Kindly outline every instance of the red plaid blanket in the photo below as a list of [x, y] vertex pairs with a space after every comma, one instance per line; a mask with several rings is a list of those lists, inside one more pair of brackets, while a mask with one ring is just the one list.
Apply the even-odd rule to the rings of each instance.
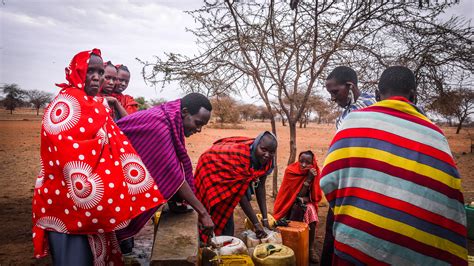
[[[241, 137], [232, 137], [217, 140], [210, 149], [203, 153], [199, 159], [196, 169], [195, 180], [197, 198], [202, 202], [209, 212], [216, 227], [214, 231], [216, 235], [220, 235], [226, 223], [233, 213], [234, 209], [246, 191], [251, 181], [256, 180], [265, 174], [271, 167], [271, 162], [261, 169], [257, 170], [251, 168], [251, 151], [250, 147], [254, 140], [253, 138]], [[202, 241], [206, 241], [207, 237], [201, 234]]]

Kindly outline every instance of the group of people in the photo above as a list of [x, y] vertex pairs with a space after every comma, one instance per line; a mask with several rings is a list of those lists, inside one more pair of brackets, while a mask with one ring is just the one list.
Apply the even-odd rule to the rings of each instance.
[[[268, 220], [265, 181], [274, 168], [274, 155], [279, 145], [276, 136], [267, 130], [254, 138], [234, 137], [219, 139], [201, 155], [194, 170], [185, 146], [185, 138], [200, 132], [211, 118], [212, 106], [208, 98], [196, 92], [150, 109], [137, 112], [132, 97], [120, 96], [127, 86], [130, 74], [126, 67], [103, 62], [99, 49], [77, 53], [66, 70], [67, 84], [59, 84], [60, 92], [45, 110], [41, 132], [41, 170], [36, 181], [33, 202], [33, 239], [35, 256], [39, 258], [51, 253], [54, 265], [85, 265], [107, 263], [122, 264], [124, 246], [150, 219], [159, 207], [166, 202], [176, 211], [194, 209], [198, 214], [200, 240], [205, 244], [211, 235], [234, 235], [234, 210], [238, 203], [254, 226], [257, 237], [263, 238], [271, 228]], [[315, 155], [311, 150], [301, 152], [297, 162], [287, 167], [275, 203], [273, 214], [276, 219], [292, 219], [307, 222], [310, 229], [310, 255], [312, 261], [319, 261], [316, 249], [316, 227], [318, 220], [318, 205], [324, 194], [330, 205], [326, 226], [326, 236], [321, 259], [322, 265], [381, 264], [444, 264], [467, 265], [466, 236], [466, 223], [459, 175], [442, 131], [427, 118], [415, 104], [416, 86], [414, 74], [406, 67], [390, 67], [383, 72], [375, 95], [361, 93], [357, 86], [357, 74], [349, 67], [336, 67], [327, 78], [326, 87], [331, 96], [344, 110], [336, 124], [338, 128], [321, 171]], [[256, 197], [262, 218], [258, 218], [250, 202], [253, 193]]]

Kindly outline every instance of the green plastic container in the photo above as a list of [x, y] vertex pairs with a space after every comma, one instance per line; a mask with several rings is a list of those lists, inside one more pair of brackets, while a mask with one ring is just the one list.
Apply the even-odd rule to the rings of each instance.
[[465, 205], [465, 208], [467, 220], [467, 224], [468, 238], [472, 240], [474, 240], [474, 207], [470, 207], [469, 205]]

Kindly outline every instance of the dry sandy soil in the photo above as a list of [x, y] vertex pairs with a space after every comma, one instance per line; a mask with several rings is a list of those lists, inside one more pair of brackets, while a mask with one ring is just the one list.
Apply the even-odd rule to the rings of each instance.
[[[49, 258], [36, 262], [32, 257], [31, 230], [31, 203], [34, 185], [34, 181], [39, 170], [39, 135], [41, 123], [35, 113], [27, 110], [21, 110], [11, 115], [4, 110], [0, 110], [0, 179], [2, 186], [0, 192], [0, 265], [50, 264]], [[456, 135], [453, 128], [444, 128], [463, 179], [464, 196], [466, 202], [474, 201], [474, 154], [470, 153], [471, 141], [468, 130], [462, 130], [461, 134]], [[263, 130], [269, 129], [269, 123], [252, 122], [243, 124], [243, 129], [217, 129], [205, 128], [202, 133], [191, 137], [187, 142], [187, 147], [193, 163], [197, 163], [198, 156], [216, 140], [223, 137], [234, 136], [248, 136], [253, 137]], [[314, 151], [318, 158], [319, 163], [322, 164], [328, 146], [334, 133], [333, 125], [322, 125], [310, 124], [306, 129], [298, 129], [298, 136], [297, 141], [298, 151], [310, 149]], [[280, 177], [279, 184], [289, 153], [289, 135], [288, 128], [279, 126], [278, 130], [279, 142], [279, 156], [278, 160]], [[325, 224], [320, 223], [318, 232], [318, 241], [322, 242], [324, 230], [320, 230]], [[320, 212], [320, 220], [324, 222], [327, 209], [323, 205]], [[268, 202], [269, 210], [272, 210], [273, 201], [268, 195]], [[271, 179], [267, 184], [267, 194], [271, 194]], [[237, 231], [242, 228], [242, 222], [236, 220]], [[237, 210], [236, 217], [242, 217], [242, 210]], [[474, 129], [470, 132], [474, 137]]]

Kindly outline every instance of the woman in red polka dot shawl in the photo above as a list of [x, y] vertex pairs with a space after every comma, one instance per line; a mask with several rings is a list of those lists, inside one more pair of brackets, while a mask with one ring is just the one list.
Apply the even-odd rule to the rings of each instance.
[[50, 252], [55, 265], [123, 264], [120, 251], [114, 231], [126, 227], [132, 218], [164, 202], [162, 195], [139, 157], [127, 138], [119, 129], [110, 116], [111, 111], [106, 98], [96, 97], [101, 84], [104, 71], [100, 50], [94, 50], [77, 53], [66, 70], [66, 78], [69, 84], [59, 84], [61, 91], [45, 110], [41, 132], [41, 170], [35, 185], [32, 213], [33, 217], [33, 231], [34, 255], [38, 258], [45, 256]]

